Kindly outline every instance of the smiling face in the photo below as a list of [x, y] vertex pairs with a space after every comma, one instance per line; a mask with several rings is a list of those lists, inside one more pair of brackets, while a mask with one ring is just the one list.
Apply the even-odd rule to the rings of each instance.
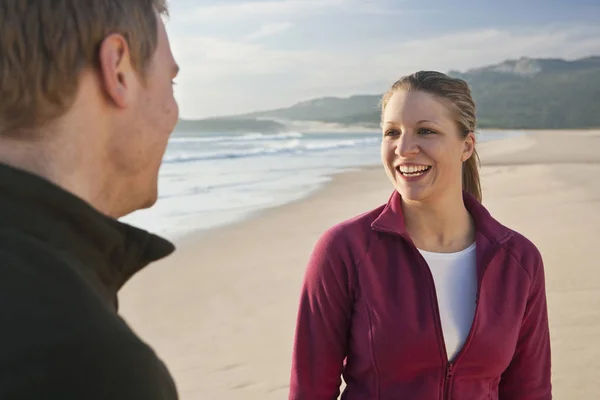
[[446, 101], [423, 91], [412, 91], [396, 90], [387, 103], [382, 116], [382, 125], [383, 137], [381, 147], [381, 158], [387, 174], [396, 189], [405, 201], [433, 202], [450, 194], [462, 194], [462, 172], [463, 164], [473, 153], [475, 141], [473, 133], [468, 133], [465, 138], [460, 132]]

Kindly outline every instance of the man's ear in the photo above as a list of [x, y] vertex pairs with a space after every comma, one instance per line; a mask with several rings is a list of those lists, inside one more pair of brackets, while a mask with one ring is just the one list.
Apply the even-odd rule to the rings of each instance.
[[128, 43], [122, 35], [118, 34], [111, 34], [104, 39], [100, 45], [99, 54], [100, 79], [107, 96], [117, 107], [126, 108], [130, 102], [132, 79], [134, 75], [133, 71]]
[[462, 158], [463, 162], [469, 159], [472, 155], [475, 149], [476, 140], [473, 132], [469, 132], [466, 138], [465, 137], [464, 148]]

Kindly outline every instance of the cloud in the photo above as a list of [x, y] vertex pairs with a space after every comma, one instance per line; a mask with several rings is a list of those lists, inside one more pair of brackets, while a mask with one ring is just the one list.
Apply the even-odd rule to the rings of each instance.
[[246, 19], [257, 16], [265, 18], [291, 15], [295, 15], [306, 12], [316, 12], [342, 6], [348, 3], [348, 0], [264, 0], [260, 1], [251, 1], [230, 3], [226, 2], [222, 2], [215, 4], [200, 6], [193, 11], [193, 20], [200, 22], [206, 21], [213, 22], [216, 20], [233, 20]]
[[564, 27], [553, 29], [547, 26], [538, 28], [524, 28], [516, 30], [494, 29], [486, 29], [442, 35], [436, 38], [416, 40], [397, 46], [397, 50], [409, 55], [415, 61], [414, 66], [420, 65], [424, 67], [428, 65], [434, 65], [441, 70], [456, 69], [466, 69], [490, 64], [524, 56], [544, 58], [549, 57], [575, 58], [600, 52], [600, 28], [592, 26]]
[[[175, 46], [187, 45], [177, 61], [183, 66], [181, 76], [178, 80], [177, 93], [183, 117], [199, 117], [222, 114], [231, 114], [282, 106], [313, 97], [328, 95], [347, 95], [366, 92], [379, 93], [400, 76], [421, 69], [447, 70], [452, 69], [463, 70], [525, 56], [536, 57], [561, 57], [570, 59], [600, 53], [600, 27], [591, 26], [563, 27], [550, 29], [546, 26], [538, 29], [526, 28], [517, 30], [499, 29], [481, 29], [441, 35], [425, 39], [403, 41], [393, 36], [385, 41], [379, 40], [367, 41], [353, 48], [313, 50], [274, 49], [257, 42], [191, 35], [173, 38]], [[253, 34], [257, 37], [289, 28], [282, 22], [279, 27], [263, 27]]]
[[332, 12], [365, 16], [370, 15], [393, 14], [414, 12], [416, 10], [399, 10], [395, 7], [406, 0], [394, 0], [394, 8], [377, 0], [264, 0], [240, 2], [222, 2], [200, 6], [187, 13], [186, 20], [200, 23], [231, 22], [245, 21], [253, 19], [267, 20], [278, 19], [286, 19], [309, 15], [323, 14]]
[[288, 30], [293, 26], [290, 22], [278, 22], [276, 23], [268, 23], [263, 25], [256, 31], [246, 36], [246, 40], [253, 41], [276, 35]]

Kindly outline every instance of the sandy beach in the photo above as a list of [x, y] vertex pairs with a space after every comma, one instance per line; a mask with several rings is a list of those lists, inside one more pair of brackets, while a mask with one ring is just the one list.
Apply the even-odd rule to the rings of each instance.
[[[264, 212], [243, 222], [188, 237], [180, 243], [175, 255], [149, 267], [130, 281], [120, 294], [120, 312], [143, 339], [153, 346], [173, 374], [183, 400], [210, 399], [280, 400], [287, 398], [291, 350], [299, 291], [306, 261], [318, 236], [331, 225], [380, 205], [388, 199], [392, 188], [382, 168], [378, 166], [335, 176], [331, 183], [311, 197]], [[600, 391], [600, 263], [593, 250], [600, 235], [600, 131], [536, 131], [524, 136], [480, 145], [484, 203], [502, 223], [524, 234], [536, 244], [544, 256], [552, 338], [554, 399], [595, 399]]]

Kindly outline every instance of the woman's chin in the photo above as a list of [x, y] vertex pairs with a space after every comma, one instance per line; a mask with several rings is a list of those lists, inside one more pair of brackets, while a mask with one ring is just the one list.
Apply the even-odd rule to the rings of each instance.
[[396, 189], [404, 201], [415, 202], [421, 202], [426, 200], [430, 198], [431, 192], [430, 188], [426, 187], [421, 187], [414, 185], [408, 185], [410, 186], [399, 184], [401, 185], [396, 185]]

